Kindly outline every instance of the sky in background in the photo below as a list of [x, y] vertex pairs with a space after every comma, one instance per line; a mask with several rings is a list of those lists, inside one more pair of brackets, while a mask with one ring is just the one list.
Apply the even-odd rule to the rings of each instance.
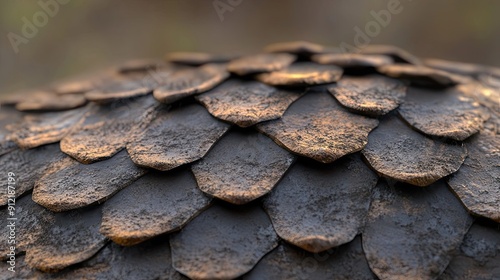
[[[181, 50], [185, 51], [232, 52], [242, 53], [257, 52], [266, 44], [278, 41], [306, 40], [336, 47], [343, 43], [354, 45], [364, 40], [371, 44], [392, 44], [400, 46], [421, 57], [433, 57], [500, 66], [500, 1], [406, 0], [339, 1], [331, 0], [96, 0], [27, 0], [21, 1], [1, 0], [0, 8], [0, 94], [14, 90], [40, 86], [65, 77], [102, 68], [134, 58], [162, 57], [166, 52]], [[40, 3], [59, 3], [44, 9]], [[36, 31], [28, 29], [31, 23], [35, 26]], [[373, 25], [373, 21], [377, 22], [379, 28]], [[390, 18], [381, 16], [390, 13]], [[359, 34], [360, 29], [365, 36]]]

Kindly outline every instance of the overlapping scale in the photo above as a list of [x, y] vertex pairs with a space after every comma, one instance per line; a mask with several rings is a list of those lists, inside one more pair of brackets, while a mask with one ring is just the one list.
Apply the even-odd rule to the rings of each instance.
[[440, 88], [453, 86], [458, 84], [470, 82], [468, 78], [440, 70], [435, 69], [420, 65], [402, 64], [392, 64], [378, 67], [377, 70], [381, 73], [390, 77], [407, 80], [412, 84], [419, 86], [432, 87], [436, 87]]
[[[5, 179], [0, 182], [0, 205], [6, 205], [8, 201], [20, 196], [32, 189], [35, 185], [35, 181], [42, 177], [52, 163], [60, 161], [64, 158], [64, 154], [60, 150], [58, 144], [51, 144], [28, 150], [21, 150], [17, 149], [0, 157], [0, 172], [6, 176]], [[15, 180], [9, 182], [7, 177], [9, 173], [13, 173], [12, 178]]]
[[114, 195], [115, 193], [129, 185], [147, 172], [146, 170], [138, 167], [131, 161], [127, 153], [124, 149], [110, 159], [87, 165], [81, 163], [71, 158], [67, 157], [51, 165], [40, 179], [36, 181], [33, 193], [33, 200], [37, 203], [53, 211], [58, 212], [70, 210], [101, 202]]
[[23, 116], [23, 113], [19, 112], [10, 106], [0, 105], [0, 156], [9, 152], [16, 149], [17, 145], [12, 141], [11, 132], [7, 128], [8, 125], [18, 122]]
[[61, 141], [60, 145], [62, 151], [81, 162], [86, 164], [106, 159], [111, 157], [123, 149], [136, 138], [155, 116], [155, 109], [159, 104], [150, 96], [128, 100], [120, 101], [105, 105], [99, 105], [93, 104], [89, 110], [85, 115], [82, 122], [74, 127]]
[[101, 205], [89, 208], [74, 210], [68, 212], [55, 214], [51, 213], [47, 218], [40, 222], [40, 228], [36, 235], [36, 240], [28, 248], [26, 252], [26, 262], [32, 267], [45, 271], [57, 271], [69, 266], [83, 261], [89, 258], [99, 251], [106, 244], [107, 239], [99, 233], [99, 223], [102, 215]]
[[379, 115], [383, 115], [397, 108], [403, 101], [406, 94], [406, 88], [403, 83], [393, 79], [390, 79], [380, 76], [373, 75], [361, 77], [344, 77], [335, 85], [328, 88], [331, 94], [344, 106], [358, 113], [375, 116]]
[[446, 280], [459, 279], [479, 279], [483, 280], [500, 278], [500, 268], [497, 263], [500, 263], [500, 232], [498, 228], [494, 226], [488, 226], [475, 223], [470, 229], [460, 247], [460, 251], [451, 261], [449, 265], [444, 272], [440, 279]]
[[467, 155], [466, 147], [460, 143], [446, 143], [436, 139], [432, 139], [421, 134], [411, 129], [401, 120], [396, 116], [392, 115], [386, 117], [374, 131], [369, 134], [368, 143], [362, 152], [372, 168], [385, 177], [419, 186], [427, 186], [440, 179], [457, 171], [464, 161]]
[[257, 54], [255, 55], [250, 55], [241, 57], [230, 61], [227, 66], [227, 69], [231, 72], [241, 76], [260, 73], [264, 72], [268, 72], [275, 71], [283, 69], [291, 64], [296, 60], [296, 56], [289, 54]]
[[143, 96], [152, 93], [153, 89], [151, 85], [148, 85], [146, 81], [141, 78], [137, 78], [135, 79], [121, 80], [119, 79], [115, 81], [97, 88], [84, 94], [85, 98], [90, 101], [98, 103], [105, 104], [117, 100], [136, 97]]
[[489, 114], [473, 99], [463, 94], [458, 88], [454, 88], [443, 91], [410, 87], [407, 93], [405, 100], [398, 110], [403, 119], [414, 128], [428, 135], [448, 138], [453, 140], [462, 141], [481, 130], [485, 121], [489, 118]]
[[452, 189], [470, 212], [476, 215], [486, 217], [500, 223], [500, 137], [482, 133], [473, 137], [466, 143], [468, 150], [468, 155], [462, 167], [454, 174], [449, 178], [448, 183]]
[[58, 142], [71, 131], [74, 126], [81, 122], [84, 115], [88, 110], [87, 106], [81, 108], [60, 112], [36, 113], [26, 114], [21, 121], [15, 124], [7, 125], [7, 128], [11, 133], [12, 140], [22, 149], [29, 149], [44, 145]]
[[225, 65], [208, 64], [198, 68], [180, 69], [168, 77], [162, 85], [154, 90], [153, 95], [160, 102], [169, 104], [184, 98], [207, 91], [217, 86], [229, 77], [229, 73], [225, 70]]
[[406, 63], [416, 65], [422, 64], [419, 58], [405, 50], [401, 48], [395, 46], [389, 45], [379, 45], [372, 44], [364, 46], [360, 49], [360, 54], [380, 55], [384, 55], [392, 57], [396, 62], [401, 63]]
[[384, 182], [379, 183], [375, 189], [365, 229], [362, 234], [363, 248], [371, 269], [380, 279], [436, 279], [447, 267], [455, 252], [459, 247], [473, 220], [458, 200], [447, 188], [446, 184], [441, 181], [424, 189], [411, 186], [396, 186], [390, 187]]
[[166, 171], [185, 164], [193, 162], [203, 157], [211, 147], [228, 129], [230, 125], [216, 120], [200, 105], [192, 104], [169, 111], [167, 108], [160, 108], [155, 118], [145, 130], [132, 142], [127, 145], [127, 149], [133, 162], [139, 166], [148, 167], [163, 171]]
[[323, 64], [329, 64], [338, 66], [343, 68], [352, 70], [361, 69], [365, 69], [369, 68], [374, 69], [381, 66], [386, 65], [393, 64], [394, 62], [392, 58], [388, 56], [384, 55], [373, 55], [354, 53], [331, 53], [329, 54], [319, 54], [312, 57], [312, 60], [318, 63]]
[[[62, 213], [54, 213], [45, 209], [33, 202], [30, 195], [19, 198], [13, 206], [16, 210], [2, 209], [9, 219], [2, 219], [2, 233], [6, 236], [12, 236], [13, 238], [2, 240], [2, 259], [10, 253], [8, 248], [15, 247], [16, 251], [15, 262], [17, 279], [22, 279], [19, 275], [21, 268], [19, 264], [19, 259], [24, 251], [27, 257], [22, 261], [26, 261], [29, 266], [45, 272], [57, 271], [90, 258], [106, 244], [107, 239], [99, 233], [99, 225], [101, 218], [101, 206], [92, 207], [74, 210]], [[6, 270], [1, 276], [8, 276], [11, 272]], [[7, 240], [14, 240], [16, 243], [8, 243]], [[27, 267], [25, 273], [30, 271]], [[10, 232], [15, 232], [14, 236]]]
[[333, 65], [322, 65], [309, 62], [299, 62], [291, 65], [284, 69], [267, 73], [258, 74], [256, 77], [259, 81], [272, 86], [287, 87], [300, 87], [318, 85], [332, 83], [338, 81], [342, 75], [343, 71], [342, 69]]
[[302, 91], [296, 91], [279, 89], [254, 81], [250, 82], [230, 81], [213, 90], [196, 97], [197, 100], [202, 103], [213, 116], [220, 119], [237, 125], [241, 127], [246, 127], [251, 126], [257, 123], [274, 119], [281, 117], [290, 104], [296, 100], [302, 95]]
[[82, 94], [75, 94], [59, 95], [55, 93], [48, 92], [43, 94], [38, 95], [31, 98], [25, 98], [21, 101], [16, 104], [16, 109], [20, 111], [32, 112], [55, 111], [61, 111], [73, 109], [84, 106], [88, 102]]
[[301, 162], [294, 165], [283, 179], [264, 201], [264, 206], [270, 217], [274, 227], [279, 236], [289, 242], [303, 249], [314, 253], [327, 250], [349, 242], [358, 234], [363, 227], [370, 203], [371, 190], [375, 185], [378, 178], [362, 161], [360, 156], [356, 154], [341, 159], [330, 165], [322, 166]]
[[260, 259], [278, 245], [278, 239], [269, 219], [264, 211], [258, 205], [240, 208], [234, 208], [218, 205], [214, 205], [198, 216], [179, 232], [171, 237], [170, 242], [172, 250], [172, 260], [174, 268], [181, 273], [191, 278], [198, 279], [231, 279], [239, 277], [252, 269]]
[[278, 146], [270, 139], [256, 132], [248, 132], [232, 131], [223, 137], [204, 158], [192, 166], [192, 170], [198, 183], [199, 188], [204, 192], [210, 195], [234, 204], [245, 204], [260, 197], [269, 192], [282, 177], [294, 160], [294, 156]]
[[[0, 235], [7, 237], [0, 240], [1, 249], [0, 247], [1, 260], [7, 260], [11, 258], [12, 254], [11, 247], [15, 247], [16, 258], [25, 253], [28, 248], [37, 241], [38, 236], [47, 222], [50, 222], [53, 217], [53, 213], [32, 201], [31, 195], [26, 195], [16, 199], [15, 201], [11, 201], [11, 207], [6, 207], [0, 210], [1, 219], [0, 224]], [[11, 232], [16, 232], [10, 239]]]
[[103, 217], [100, 231], [116, 243], [125, 246], [130, 246], [144, 241], [158, 235], [176, 230], [184, 225], [201, 211], [209, 205], [211, 199], [205, 196], [197, 187], [195, 179], [188, 169], [180, 171], [166, 173], [152, 172], [139, 179], [106, 202], [103, 209]]
[[291, 105], [282, 118], [277, 120], [264, 123], [257, 125], [258, 130], [267, 135], [280, 145], [297, 154], [308, 157], [321, 162], [326, 163], [332, 162], [343, 156], [363, 149], [367, 143], [368, 137], [368, 133], [378, 125], [378, 120], [350, 113], [345, 109], [337, 104], [333, 97], [328, 94], [323, 89], [318, 92], [310, 92]]
[[[187, 279], [172, 268], [170, 247], [168, 243], [168, 238], [161, 237], [132, 247], [122, 247], [113, 243], [107, 245], [91, 258], [81, 263], [66, 268], [60, 271], [51, 273], [43, 272], [32, 268], [26, 263], [25, 256], [21, 255], [16, 258], [16, 272], [11, 274], [4, 274], [0, 276], [1, 280], [38, 279], [64, 280], [71, 279], [97, 279], [101, 280], [110, 279], [157, 279], [180, 280]], [[0, 264], [0, 268], [7, 270], [9, 265], [4, 262]]]
[[319, 280], [342, 279], [364, 279], [368, 280], [377, 278], [370, 269], [367, 262], [362, 249], [360, 237], [356, 237], [354, 240], [347, 244], [316, 254], [310, 253], [284, 243], [263, 258], [252, 271], [243, 277], [244, 280], [263, 280], [290, 279], [305, 280], [314, 279]]

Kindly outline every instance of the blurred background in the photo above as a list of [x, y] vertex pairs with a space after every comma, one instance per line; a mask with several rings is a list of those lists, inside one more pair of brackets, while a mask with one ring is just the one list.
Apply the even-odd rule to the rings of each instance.
[[400, 12], [392, 15], [386, 26], [382, 26], [375, 36], [369, 38], [371, 44], [395, 44], [421, 57], [431, 57], [500, 66], [500, 1], [471, 1], [393, 0], [353, 1], [343, 0], [178, 0], [98, 0], [94, 1], [78, 0], [45, 0], [19, 1], [0, 1], [0, 94], [21, 89], [40, 86], [65, 77], [102, 68], [133, 58], [161, 57], [168, 51], [257, 52], [268, 43], [293, 40], [306, 40], [336, 47], [343, 42], [354, 46], [356, 37], [356, 26], [363, 31], [368, 23], [375, 20], [373, 14], [388, 9], [388, 5], [396, 5]]

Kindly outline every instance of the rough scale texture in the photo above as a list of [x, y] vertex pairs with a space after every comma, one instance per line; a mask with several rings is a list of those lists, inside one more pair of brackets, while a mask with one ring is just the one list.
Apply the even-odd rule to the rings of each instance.
[[256, 76], [259, 81], [272, 86], [294, 87], [332, 83], [338, 81], [342, 75], [343, 72], [341, 68], [331, 65], [322, 65], [306, 62], [300, 62], [291, 65], [284, 69], [268, 73], [263, 73]]
[[406, 96], [406, 100], [400, 107], [398, 111], [405, 121], [418, 130], [428, 135], [449, 138], [455, 140], [462, 141], [481, 130], [484, 122], [489, 118], [488, 113], [480, 105], [471, 98], [467, 97], [455, 88], [444, 91], [435, 91], [428, 89], [423, 89], [410, 87]]
[[23, 114], [11, 107], [7, 106], [0, 105], [0, 156], [13, 150], [18, 146], [12, 141], [11, 136], [11, 132], [7, 129], [7, 125], [18, 122], [22, 118]]
[[389, 79], [381, 76], [367, 76], [363, 77], [347, 77], [342, 79], [335, 85], [328, 89], [338, 101], [344, 106], [356, 112], [369, 115], [384, 115], [398, 107], [403, 101], [406, 94], [406, 88], [403, 83], [393, 79]]
[[360, 49], [360, 54], [377, 55], [384, 55], [392, 57], [396, 62], [401, 63], [406, 63], [416, 65], [422, 64], [419, 58], [415, 56], [407, 51], [398, 47], [389, 45], [374, 45], [370, 44], [365, 46]]
[[79, 94], [58, 95], [54, 93], [48, 93], [44, 94], [23, 100], [16, 104], [16, 109], [20, 111], [62, 111], [77, 108], [85, 105], [87, 101], [83, 95]]
[[86, 114], [81, 124], [75, 126], [70, 133], [63, 138], [60, 145], [63, 152], [83, 163], [87, 164], [106, 159], [111, 157], [126, 147], [126, 145], [134, 140], [136, 135], [140, 133], [149, 123], [154, 118], [155, 108], [159, 106], [151, 96], [123, 101], [119, 101], [109, 104], [100, 106], [95, 104]]
[[201, 190], [210, 195], [234, 204], [244, 204], [258, 198], [270, 191], [280, 179], [287, 170], [294, 160], [294, 156], [278, 146], [270, 139], [256, 132], [241, 132], [235, 131], [229, 133], [223, 137], [203, 159], [193, 165], [192, 169]]
[[361, 244], [361, 237], [356, 237], [352, 242], [324, 252], [315, 254], [310, 253], [284, 243], [263, 258], [255, 268], [248, 274], [243, 277], [244, 280], [308, 280], [313, 279], [317, 280], [346, 279], [356, 279], [373, 280], [378, 278], [371, 271], [366, 260]]
[[[498, 279], [499, 196], [500, 73], [498, 68], [441, 61], [422, 64], [419, 59], [396, 47], [368, 45], [346, 54], [332, 48], [305, 42], [287, 42], [268, 47], [268, 53], [247, 56], [186, 53], [166, 55], [169, 62], [156, 59], [130, 61], [112, 68], [33, 90], [0, 98], [0, 143], [1, 199], [5, 204], [9, 171], [16, 174], [15, 204], [0, 206], [0, 235], [13, 236], [8, 218], [16, 217], [16, 248], [9, 248], [8, 237], [0, 240], [0, 260], [7, 261], [10, 249], [17, 253], [15, 272], [9, 271], [10, 264], [2, 261], [0, 279], [234, 279]], [[336, 83], [317, 85], [319, 73], [341, 66], [344, 74]], [[70, 100], [83, 96], [93, 100], [77, 110]], [[384, 67], [391, 70], [396, 80], [376, 74]], [[307, 64], [307, 69], [289, 75], [288, 70]], [[59, 147], [84, 163], [65, 155]], [[256, 80], [264, 76], [268, 85]], [[403, 84], [410, 86], [408, 95]]]
[[252, 82], [230, 81], [208, 92], [196, 97], [197, 100], [202, 103], [213, 116], [227, 122], [235, 124], [241, 127], [248, 127], [260, 122], [276, 119], [281, 117], [290, 104], [296, 100], [301, 96], [301, 91], [295, 91], [279, 89], [257, 82]]
[[460, 245], [473, 220], [462, 206], [459, 201], [447, 188], [444, 182], [439, 182], [425, 189], [409, 186], [396, 186], [390, 187], [384, 182], [380, 182], [375, 189], [366, 227], [362, 233], [363, 247], [369, 264], [373, 272], [381, 279], [436, 279], [445, 269]]
[[491, 135], [483, 134], [479, 134], [466, 143], [469, 153], [463, 165], [448, 181], [449, 185], [462, 201], [472, 214], [486, 217], [500, 223], [500, 138]]
[[125, 98], [129, 98], [141, 96], [146, 95], [152, 92], [153, 90], [146, 82], [139, 78], [140, 79], [126, 79], [114, 81], [113, 83], [107, 84], [101, 87], [85, 93], [85, 97], [87, 100], [99, 103], [106, 103]]
[[203, 157], [210, 148], [228, 129], [229, 125], [216, 120], [200, 105], [194, 104], [170, 111], [166, 108], [160, 108], [156, 118], [152, 121], [148, 128], [134, 141], [127, 145], [127, 149], [132, 159], [138, 166], [149, 167], [159, 170], [166, 171], [185, 164], [198, 160]]
[[378, 67], [377, 70], [381, 73], [386, 75], [390, 77], [408, 80], [413, 84], [421, 86], [444, 87], [453, 86], [462, 82], [463, 80], [459, 77], [451, 73], [419, 65], [401, 64], [392, 64]]
[[13, 140], [20, 148], [29, 149], [48, 144], [59, 142], [66, 134], [70, 132], [72, 128], [82, 120], [82, 118], [89, 108], [84, 107], [82, 108], [60, 112], [36, 113], [28, 114], [23, 117], [23, 120], [15, 124], [8, 125], [7, 129], [12, 132], [11, 136]]
[[182, 69], [169, 76], [165, 83], [160, 87], [154, 90], [154, 97], [159, 101], [163, 103], [172, 103], [181, 99], [210, 90], [222, 82], [229, 77], [229, 73], [225, 69], [225, 65], [208, 64], [198, 68]]
[[360, 231], [363, 226], [370, 203], [371, 190], [375, 185], [378, 178], [362, 161], [360, 156], [356, 154], [339, 160], [327, 166], [315, 166], [310, 164], [298, 163], [294, 165], [284, 178], [264, 201], [264, 207], [269, 214], [276, 231], [281, 238], [303, 249], [314, 253], [323, 251], [350, 242]]
[[[110, 280], [108, 279], [147, 279], [170, 280], [180, 280], [187, 279], [173, 269], [171, 265], [171, 253], [168, 238], [160, 237], [133, 247], [122, 247], [113, 243], [107, 245], [89, 260], [72, 266], [57, 272], [49, 273], [44, 273], [38, 270], [31, 268], [26, 262], [25, 256], [18, 256], [16, 260], [16, 272], [14, 275], [5, 273], [0, 275], [0, 279], [5, 280], [32, 279], [52, 280], [83, 279]], [[0, 268], [7, 270], [7, 263], [1, 263]]]
[[51, 215], [40, 223], [40, 228], [36, 234], [36, 241], [29, 245], [26, 254], [26, 262], [33, 267], [45, 271], [56, 271], [64, 268], [70, 265], [86, 260], [96, 253], [106, 244], [107, 240], [104, 236], [99, 233], [99, 223], [101, 219], [101, 206], [75, 210], [63, 213], [56, 213]]
[[5, 260], [9, 259], [10, 247], [14, 245], [15, 247], [16, 257], [18, 257], [24, 253], [29, 249], [31, 245], [36, 244], [39, 234], [43, 232], [44, 227], [53, 220], [54, 214], [48, 210], [32, 201], [30, 194], [16, 199], [15, 203], [10, 203], [15, 209], [7, 207], [0, 210], [0, 214], [2, 219], [0, 222], [0, 234], [6, 237], [10, 237], [10, 233], [12, 226], [7, 227], [12, 221], [7, 218], [14, 218], [16, 223], [15, 228], [16, 232], [15, 239], [16, 243], [14, 244], [8, 242], [13, 239], [5, 238], [0, 241], [0, 247], [1, 260]]
[[264, 72], [268, 72], [275, 71], [283, 69], [289, 65], [296, 60], [296, 56], [289, 54], [256, 54], [234, 59], [229, 62], [227, 69], [231, 72], [241, 76], [246, 75], [259, 73]]
[[310, 92], [296, 102], [287, 110], [282, 118], [278, 120], [260, 124], [256, 127], [262, 132], [270, 137], [278, 143], [293, 152], [300, 155], [312, 158], [323, 163], [327, 163], [332, 162], [343, 156], [363, 149], [367, 142], [367, 137], [369, 132], [379, 124], [377, 120], [351, 114], [336, 103], [332, 97], [322, 90], [319, 92]]
[[78, 208], [103, 201], [107, 199], [146, 173], [147, 171], [134, 165], [130, 159], [126, 151], [122, 151], [111, 158], [107, 160], [88, 165], [82, 164], [68, 157], [56, 162], [49, 167], [44, 176], [37, 181], [33, 193], [33, 200], [39, 204], [53, 211], [59, 212]]
[[396, 116], [389, 116], [369, 135], [368, 144], [362, 152], [369, 163], [377, 172], [386, 177], [419, 186], [427, 186], [440, 179], [457, 171], [464, 161], [467, 155], [467, 150], [463, 144], [450, 144], [429, 138], [411, 129]]
[[172, 236], [170, 242], [172, 249], [173, 266], [181, 273], [195, 279], [232, 279], [242, 275], [252, 269], [262, 257], [276, 247], [278, 239], [266, 214], [257, 206], [233, 209], [218, 205], [214, 205], [197, 217], [177, 234]]
[[312, 57], [312, 60], [318, 63], [323, 64], [329, 64], [336, 65], [343, 68], [353, 69], [366, 68], [374, 68], [385, 65], [392, 64], [393, 60], [391, 57], [383, 55], [365, 55], [353, 53], [346, 53], [340, 54], [334, 53], [332, 54], [319, 54]]
[[500, 279], [500, 250], [500, 229], [490, 226], [486, 226], [478, 224], [474, 224], [467, 234], [460, 248], [460, 252], [454, 257], [440, 279], [447, 280], [458, 279], [462, 280], [471, 279], [483, 280], [496, 279]]
[[108, 201], [104, 206], [101, 232], [116, 243], [125, 246], [131, 246], [158, 235], [176, 230], [185, 224], [202, 210], [207, 207], [210, 201], [197, 187], [194, 176], [187, 170], [168, 173], [151, 172], [136, 181]]
[[[14, 178], [15, 180], [14, 184], [11, 184], [14, 188], [9, 191], [8, 188], [8, 181], [7, 179], [0, 181], [0, 205], [6, 205], [8, 201], [8, 198], [19, 197], [34, 187], [35, 181], [42, 177], [52, 163], [60, 161], [64, 158], [64, 154], [60, 150], [57, 144], [52, 144], [44, 146], [29, 150], [15, 150], [0, 157], [0, 172], [6, 176], [10, 172], [15, 174]], [[14, 196], [13, 194], [9, 192], [14, 192]]]

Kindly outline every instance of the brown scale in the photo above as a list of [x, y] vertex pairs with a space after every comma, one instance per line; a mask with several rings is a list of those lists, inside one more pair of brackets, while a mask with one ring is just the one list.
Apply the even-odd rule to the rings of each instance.
[[[158, 59], [131, 61], [114, 68], [51, 85], [24, 95], [13, 94], [0, 101], [0, 169], [3, 175], [14, 171], [18, 179], [16, 214], [20, 218], [15, 275], [2, 274], [2, 279], [214, 279], [336, 279], [442, 279], [471, 278], [498, 279], [500, 178], [498, 144], [500, 121], [498, 69], [476, 65], [420, 59], [397, 47], [369, 45], [354, 54], [333, 54], [333, 49], [307, 42], [290, 42], [271, 45], [261, 54], [244, 56], [180, 53], [167, 55], [169, 62]], [[7, 235], [8, 207], [0, 207], [2, 235]], [[2, 246], [3, 261], [9, 248]], [[375, 69], [392, 79], [374, 73]], [[5, 205], [7, 193], [1, 193]], [[9, 265], [2, 261], [1, 270]]]

